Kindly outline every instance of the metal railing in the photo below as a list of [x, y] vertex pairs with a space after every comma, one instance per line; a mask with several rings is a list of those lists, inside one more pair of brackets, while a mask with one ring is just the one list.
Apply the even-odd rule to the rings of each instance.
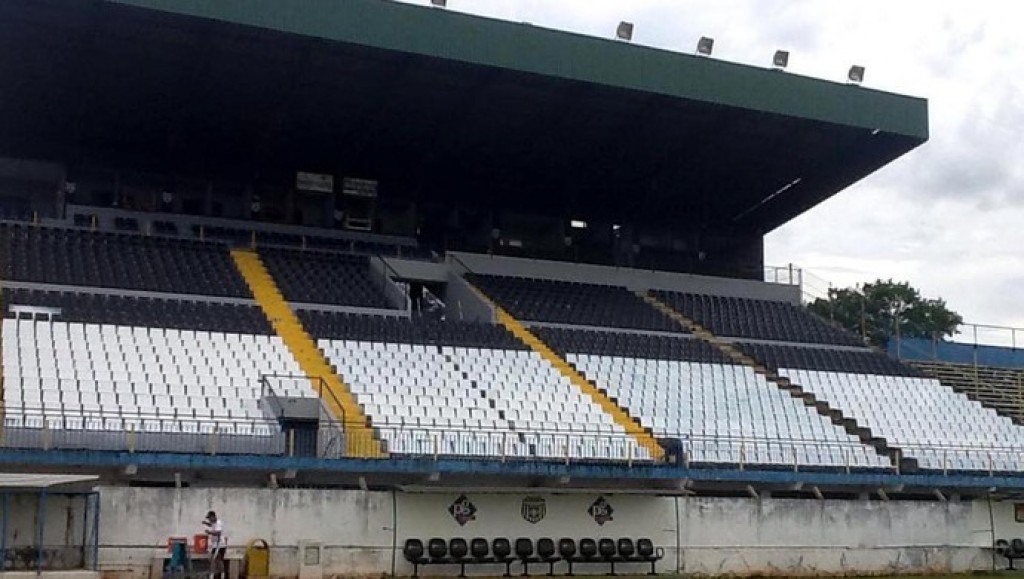
[[786, 266], [764, 266], [763, 271], [763, 281], [770, 283], [784, 285], [803, 286], [803, 270], [790, 263]]
[[[56, 414], [39, 410], [7, 411], [0, 434], [0, 447], [42, 450], [102, 450], [134, 453], [153, 452], [211, 455], [312, 456], [327, 459], [370, 456], [379, 443], [371, 436], [345, 444], [337, 435], [356, 426], [323, 419], [315, 430], [283, 428], [273, 419], [201, 419], [138, 415], [127, 417], [115, 413], [81, 414]], [[543, 461], [570, 464], [608, 462], [629, 465], [657, 463], [634, 436], [619, 432], [596, 432], [573, 426], [525, 431], [372, 423], [372, 431], [382, 442], [390, 457], [489, 459], [503, 461]], [[900, 461], [870, 459], [874, 449], [853, 441], [832, 441], [682, 433], [657, 436], [675, 464], [688, 467], [730, 467], [749, 470], [786, 468], [795, 471], [824, 468], [849, 472], [866, 469], [900, 472]], [[1007, 446], [985, 445], [899, 445], [903, 457], [918, 459], [920, 468], [941, 472], [969, 471], [987, 473], [1024, 472], [1024, 450]]]

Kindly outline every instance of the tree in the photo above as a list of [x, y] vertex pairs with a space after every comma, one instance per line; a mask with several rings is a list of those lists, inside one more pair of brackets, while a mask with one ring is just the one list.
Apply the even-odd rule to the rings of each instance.
[[859, 290], [855, 288], [830, 289], [828, 299], [819, 298], [808, 306], [811, 311], [859, 335], [865, 335], [870, 343], [877, 346], [885, 346], [890, 338], [897, 335], [903, 338], [920, 338], [932, 340], [942, 340], [956, 334], [963, 321], [962, 316], [951, 310], [943, 299], [923, 298], [919, 291], [906, 282], [880, 279], [873, 283], [867, 283]]

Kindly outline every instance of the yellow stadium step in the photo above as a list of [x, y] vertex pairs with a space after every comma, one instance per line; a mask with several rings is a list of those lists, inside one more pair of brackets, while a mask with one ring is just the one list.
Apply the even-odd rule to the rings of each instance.
[[[320, 393], [324, 402], [334, 417], [344, 423], [347, 456], [369, 458], [384, 456], [379, 442], [375, 437], [361, 408], [356, 402], [349, 388], [332, 367], [282, 295], [274, 280], [263, 264], [257, 253], [249, 250], [234, 249], [231, 254], [237, 268], [244, 278], [267, 318], [299, 364], [304, 374], [310, 377], [312, 387]], [[328, 393], [321, 392], [321, 379], [323, 386]]]
[[478, 288], [469, 284], [477, 295], [495, 308], [497, 315], [497, 321], [520, 340], [554, 367], [574, 385], [591, 398], [595, 403], [630, 435], [634, 437], [641, 446], [647, 449], [652, 457], [659, 461], [664, 459], [664, 451], [650, 432], [644, 428], [630, 415], [556, 353], [546, 344], [511, 315], [498, 306]]

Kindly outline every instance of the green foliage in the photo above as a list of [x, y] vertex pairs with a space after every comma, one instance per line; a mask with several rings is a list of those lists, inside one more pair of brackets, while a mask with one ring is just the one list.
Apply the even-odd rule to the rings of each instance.
[[956, 334], [963, 321], [961, 316], [948, 308], [945, 300], [925, 298], [908, 283], [880, 279], [873, 283], [866, 283], [859, 291], [854, 288], [829, 289], [829, 299], [817, 299], [808, 306], [811, 311], [824, 318], [830, 320], [859, 335], [864, 334], [870, 343], [877, 346], [884, 346], [891, 337], [898, 335], [904, 338], [917, 338], [943, 340]]

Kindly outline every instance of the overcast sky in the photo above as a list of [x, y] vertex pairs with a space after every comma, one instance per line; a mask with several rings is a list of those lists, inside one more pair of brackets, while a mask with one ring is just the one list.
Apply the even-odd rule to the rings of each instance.
[[811, 0], [448, 0], [449, 9], [599, 36], [609, 37], [620, 19], [635, 22], [634, 43], [691, 53], [701, 34], [716, 38], [714, 58], [762, 66], [767, 65], [775, 48], [790, 50], [789, 72], [840, 81], [854, 62], [867, 68], [864, 86], [929, 98], [931, 141], [766, 237], [767, 264], [796, 263], [811, 273], [810, 284], [824, 292], [827, 280], [841, 286], [888, 277], [909, 281], [931, 297], [943, 297], [970, 322], [1024, 327], [1024, 167], [1024, 41], [1020, 30], [1024, 15], [1024, 4], [1016, 1], [864, 0], [857, 2]]

